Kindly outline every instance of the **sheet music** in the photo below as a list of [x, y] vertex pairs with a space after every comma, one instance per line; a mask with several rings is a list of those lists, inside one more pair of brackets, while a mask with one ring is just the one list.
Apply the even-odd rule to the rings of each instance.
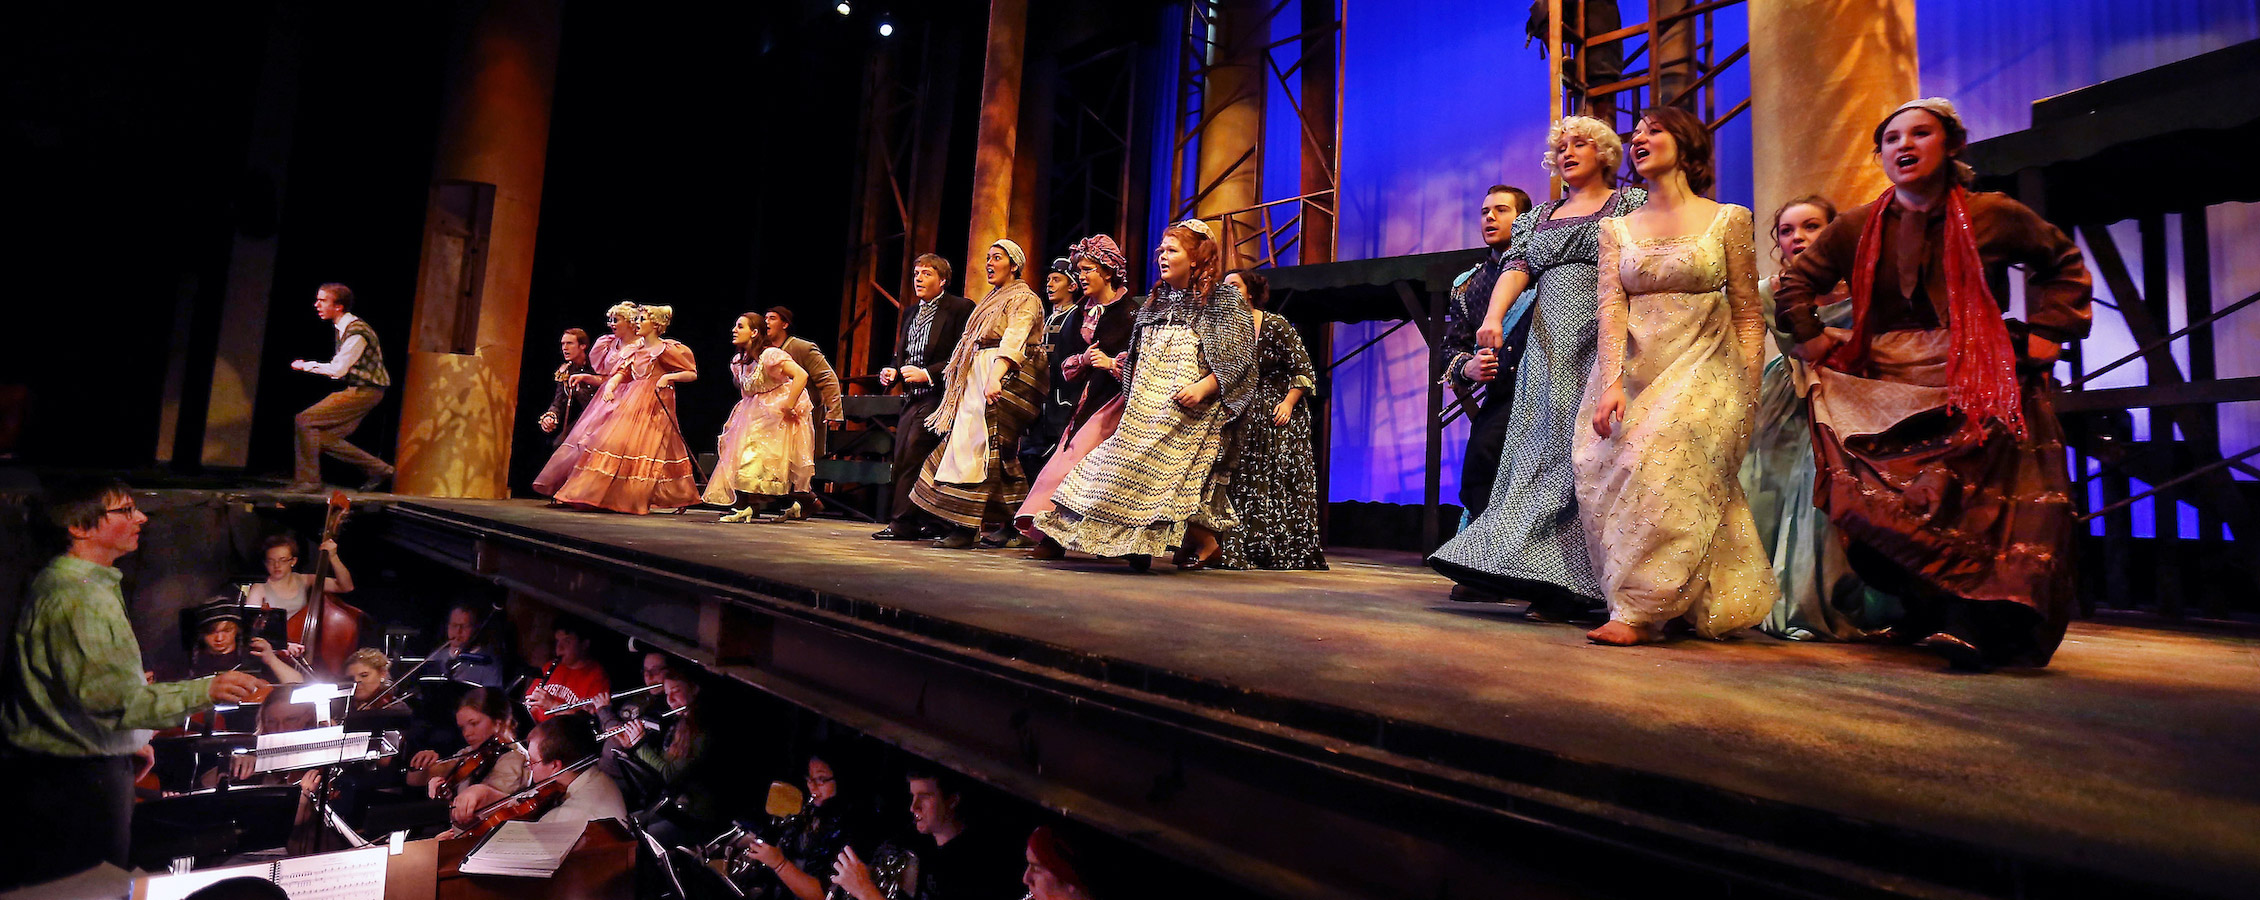
[[587, 821], [539, 822], [512, 821], [504, 824], [460, 864], [460, 871], [466, 874], [507, 875], [530, 877], [548, 877], [554, 874], [586, 830]]
[[183, 900], [195, 891], [229, 878], [252, 877], [276, 883], [294, 900], [384, 900], [387, 853], [383, 846], [286, 859], [275, 862], [198, 870], [176, 875], [151, 875], [139, 900]]
[[365, 731], [347, 735], [342, 724], [297, 731], [259, 735], [257, 742], [255, 771], [262, 773], [303, 769], [370, 758], [372, 752], [370, 746], [374, 735]]
[[361, 849], [285, 859], [275, 864], [275, 883], [282, 887], [292, 900], [384, 900], [388, 852], [384, 846], [373, 846]]

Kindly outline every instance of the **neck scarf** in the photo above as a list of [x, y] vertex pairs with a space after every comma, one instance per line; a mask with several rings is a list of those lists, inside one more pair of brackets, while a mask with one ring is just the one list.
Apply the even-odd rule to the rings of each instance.
[[[2021, 410], [2021, 396], [2015, 372], [2015, 354], [1998, 305], [1986, 283], [1984, 268], [1969, 218], [1966, 189], [1954, 185], [1945, 196], [1945, 225], [1939, 254], [1942, 259], [1951, 350], [1948, 373], [1951, 404], [1978, 421], [1997, 420], [2020, 439], [2027, 434]], [[1858, 375], [1869, 350], [1868, 313], [1881, 254], [1882, 227], [1895, 192], [1888, 188], [1870, 206], [1870, 214], [1861, 231], [1849, 284], [1853, 303], [1853, 338], [1834, 350], [1825, 362], [1831, 368]]]
[[[1040, 311], [1043, 302], [1025, 282], [1014, 280], [992, 289], [979, 303], [970, 315], [964, 332], [944, 370], [945, 389], [942, 401], [925, 422], [936, 434], [947, 435], [954, 423], [958, 404], [967, 389], [975, 355], [986, 347], [980, 346], [993, 327], [1001, 335], [1014, 303], [1034, 304]], [[1031, 339], [1040, 339], [1043, 335], [1041, 329], [1031, 329]]]

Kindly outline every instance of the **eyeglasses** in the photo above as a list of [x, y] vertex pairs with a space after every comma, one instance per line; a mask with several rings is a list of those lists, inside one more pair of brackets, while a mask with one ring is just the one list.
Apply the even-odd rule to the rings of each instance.
[[129, 516], [138, 511], [137, 505], [130, 503], [123, 506], [112, 508], [107, 508], [102, 512], [104, 517], [114, 514], [121, 514]]

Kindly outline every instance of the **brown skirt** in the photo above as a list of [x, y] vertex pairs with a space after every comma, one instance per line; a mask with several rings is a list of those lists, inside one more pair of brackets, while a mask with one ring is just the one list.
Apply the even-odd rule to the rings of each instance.
[[2025, 384], [2022, 409], [2029, 434], [2022, 441], [1995, 422], [1977, 422], [1946, 404], [1944, 330], [1877, 334], [1871, 349], [1874, 379], [1819, 368], [1812, 401], [1816, 464], [1815, 502], [1848, 541], [1867, 550], [1853, 558], [1899, 571], [1859, 572], [1873, 583], [1913, 588], [1911, 602], [1922, 595], [2017, 604], [2032, 610], [2029, 641], [2020, 661], [2044, 665], [2062, 640], [2076, 599], [2072, 544], [2075, 526], [2062, 432], [2041, 380]]
[[1037, 415], [1044, 398], [1043, 379], [1025, 377], [1032, 367], [1041, 376], [1040, 356], [1036, 364], [1015, 368], [1005, 379], [1001, 396], [986, 406], [987, 448], [986, 479], [978, 484], [958, 484], [942, 481], [937, 477], [941, 460], [949, 448], [946, 436], [926, 458], [909, 498], [917, 507], [955, 525], [973, 528], [1012, 522], [1015, 511], [1028, 495], [1029, 483], [1018, 454], [1020, 436]]

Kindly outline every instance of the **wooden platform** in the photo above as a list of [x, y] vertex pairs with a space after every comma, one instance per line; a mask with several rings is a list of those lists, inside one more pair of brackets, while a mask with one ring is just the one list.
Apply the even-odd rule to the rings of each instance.
[[[718, 525], [710, 514], [638, 517], [564, 511], [531, 501], [401, 500], [392, 512], [402, 542], [440, 556], [458, 538], [465, 570], [530, 582], [493, 558], [510, 546], [547, 566], [614, 567], [645, 586], [675, 578], [743, 590], [786, 618], [807, 615], [873, 640], [897, 634], [903, 646], [1033, 683], [1047, 678], [1123, 705], [1229, 718], [1284, 744], [1306, 742], [1410, 791], [1485, 793], [1491, 807], [1583, 809], [1615, 826], [1563, 825], [1637, 848], [1699, 856], [1708, 841], [1744, 855], [1719, 864], [1810, 869], [1777, 885], [1790, 895], [1843, 895], [1830, 877], [1890, 896], [2055, 896], [2097, 892], [2209, 896], [2243, 895], [2260, 877], [2260, 645], [2250, 638], [2079, 622], [2049, 669], [1977, 676], [1947, 673], [1928, 655], [1902, 648], [1789, 643], [1758, 636], [1627, 649], [1589, 646], [1578, 627], [1528, 624], [1507, 608], [1448, 602], [1448, 583], [1405, 555], [1340, 553], [1326, 572], [1130, 572], [1116, 562], [1028, 562], [1019, 551], [951, 551], [868, 539], [869, 527], [842, 522]], [[712, 624], [639, 622], [635, 600], [558, 573], [554, 593], [580, 582], [607, 596], [563, 597], [620, 626], [717, 639]]]

